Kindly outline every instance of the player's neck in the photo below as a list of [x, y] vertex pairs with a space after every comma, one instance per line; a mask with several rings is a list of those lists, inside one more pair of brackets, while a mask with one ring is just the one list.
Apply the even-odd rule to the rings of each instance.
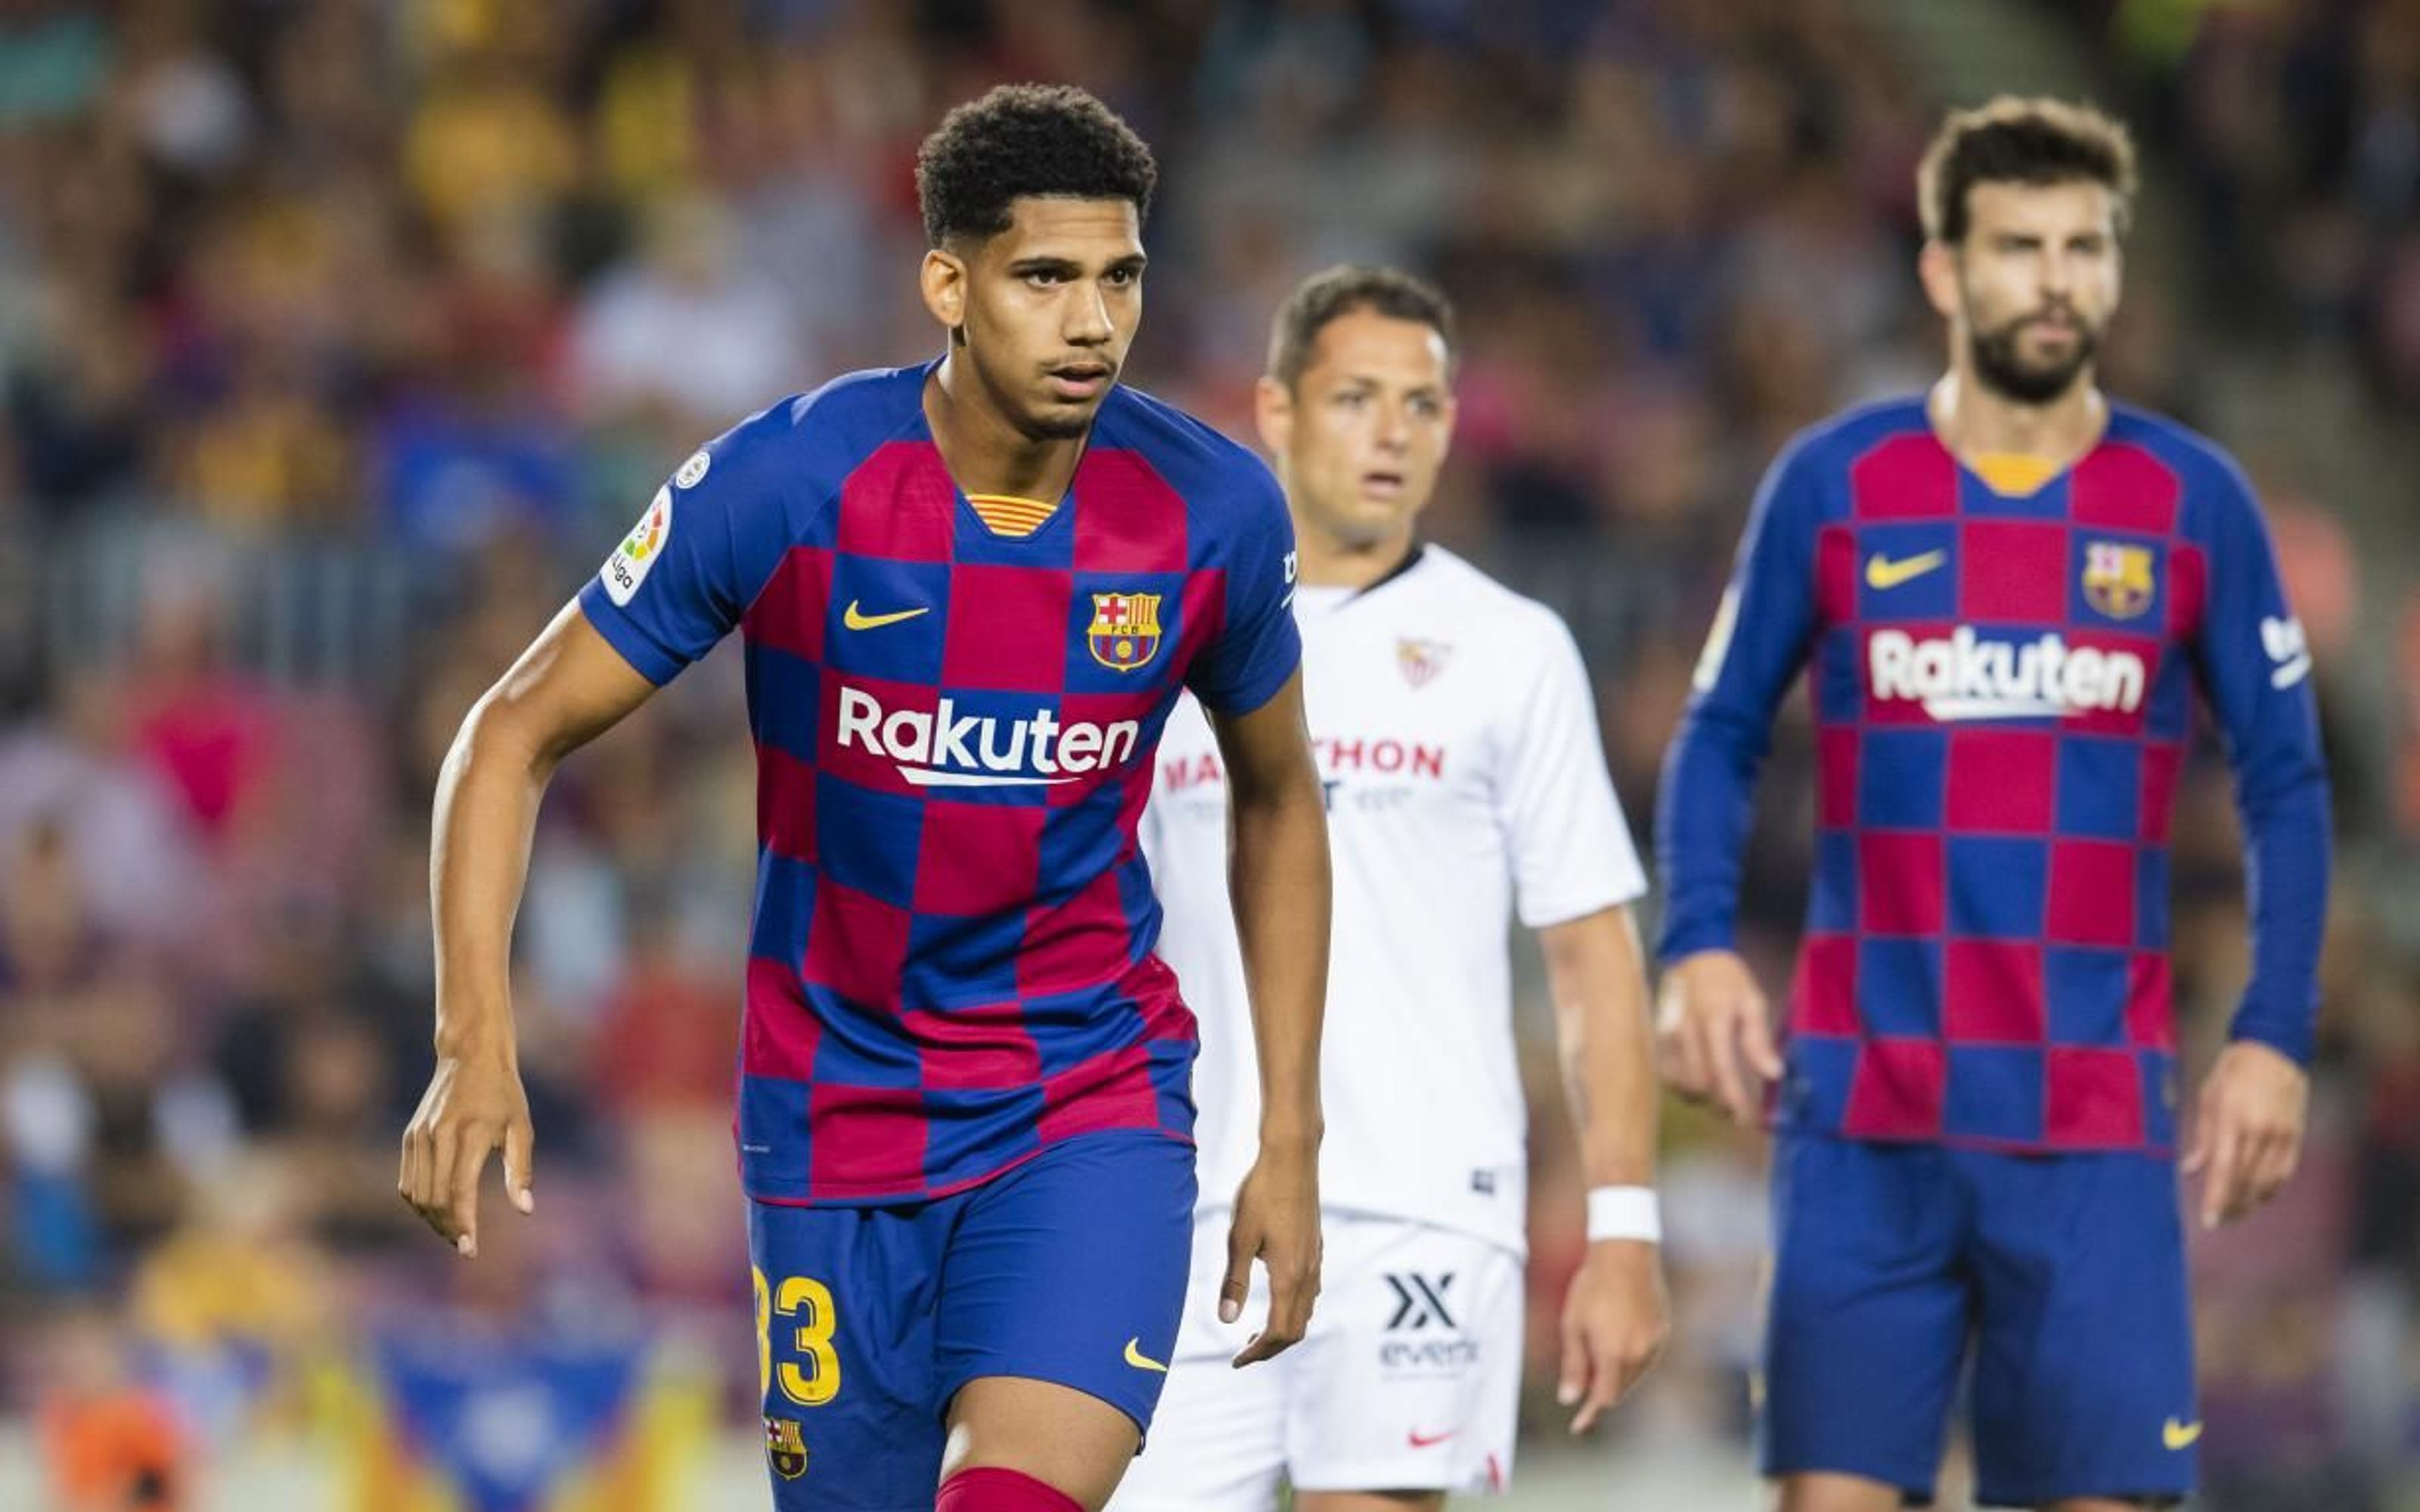
[[2061, 395], [2044, 405], [2026, 404], [1997, 393], [1962, 368], [1954, 368], [1935, 384], [1927, 398], [1927, 415], [1936, 435], [1954, 455], [1970, 465], [1994, 457], [2020, 457], [2038, 460], [2059, 471], [2077, 461], [2100, 442], [2108, 424], [2108, 405], [2087, 371]]
[[922, 403], [927, 424], [953, 481], [967, 494], [1002, 495], [1054, 503], [1063, 497], [1080, 460], [1087, 437], [1035, 439], [1023, 432], [983, 397], [975, 376], [957, 363], [955, 354], [946, 358], [924, 386]]
[[1298, 582], [1305, 587], [1358, 590], [1368, 588], [1400, 569], [1415, 549], [1415, 540], [1410, 532], [1370, 546], [1340, 541], [1318, 531], [1296, 517]]

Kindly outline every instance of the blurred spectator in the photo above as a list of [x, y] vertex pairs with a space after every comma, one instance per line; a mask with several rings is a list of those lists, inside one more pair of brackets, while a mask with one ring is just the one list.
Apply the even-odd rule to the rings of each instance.
[[175, 579], [163, 568], [146, 596], [131, 660], [132, 675], [126, 692], [135, 748], [168, 783], [188, 820], [207, 841], [224, 852], [268, 796], [276, 755], [276, 731], [267, 691], [231, 664], [225, 642], [228, 617], [222, 593], [205, 579]]
[[222, 1445], [262, 1423], [297, 1420], [309, 1366], [332, 1348], [334, 1300], [325, 1257], [301, 1224], [300, 1187], [293, 1170], [271, 1155], [249, 1156], [197, 1191], [188, 1218], [138, 1266], [131, 1284], [132, 1321], [143, 1339], [152, 1373], [178, 1406], [179, 1419]]
[[196, 927], [208, 916], [207, 877], [191, 812], [168, 779], [133, 748], [122, 687], [115, 679], [85, 673], [58, 688], [52, 720], [0, 731], [0, 855], [17, 855], [38, 825], [54, 825], [80, 877], [112, 879], [85, 900], [97, 931], [147, 951], [170, 952], [194, 939]]
[[634, 264], [611, 270], [600, 279], [578, 314], [572, 379], [586, 411], [595, 418], [641, 417], [661, 411], [666, 434], [704, 436], [784, 393], [813, 386], [817, 363], [796, 337], [792, 308], [776, 284], [741, 264], [734, 218], [723, 206], [703, 195], [659, 197], [644, 213], [641, 254]]
[[43, 1332], [39, 1442], [56, 1512], [175, 1512], [188, 1505], [189, 1448], [163, 1400], [132, 1381], [126, 1343], [116, 1327], [99, 1309], [73, 1309], [54, 1319]]

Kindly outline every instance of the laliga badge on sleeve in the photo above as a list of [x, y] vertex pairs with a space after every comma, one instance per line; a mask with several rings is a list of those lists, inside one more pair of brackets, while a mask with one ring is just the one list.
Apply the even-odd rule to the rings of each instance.
[[672, 513], [672, 490], [659, 487], [647, 511], [608, 559], [600, 574], [610, 599], [618, 607], [627, 607], [661, 552], [669, 534]]

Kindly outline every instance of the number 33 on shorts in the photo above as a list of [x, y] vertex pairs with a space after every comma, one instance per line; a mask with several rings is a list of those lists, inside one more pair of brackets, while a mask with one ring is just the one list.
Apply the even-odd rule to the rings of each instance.
[[[804, 1276], [788, 1276], [776, 1285], [769, 1283], [762, 1269], [751, 1267], [757, 1329], [760, 1390], [768, 1399], [777, 1382], [783, 1396], [802, 1408], [826, 1406], [837, 1396], [841, 1385], [840, 1360], [833, 1341], [837, 1319], [831, 1292], [823, 1283]], [[784, 1352], [797, 1356], [775, 1365], [774, 1332], [778, 1320], [789, 1343]]]

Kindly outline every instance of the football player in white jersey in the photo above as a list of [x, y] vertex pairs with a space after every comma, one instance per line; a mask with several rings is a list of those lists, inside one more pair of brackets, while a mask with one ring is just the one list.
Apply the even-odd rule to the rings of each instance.
[[1311, 278], [1279, 313], [1255, 414], [1295, 519], [1309, 719], [1328, 797], [1335, 904], [1323, 1073], [1325, 1294], [1305, 1340], [1269, 1366], [1230, 1369], [1264, 1307], [1219, 1236], [1251, 1153], [1258, 1109], [1244, 971], [1224, 883], [1226, 790], [1210, 727], [1188, 699], [1169, 721], [1143, 834], [1166, 916], [1159, 946], [1203, 1026], [1195, 1079], [1202, 1195], [1187, 1312], [1151, 1441], [1111, 1504], [1116, 1512], [1263, 1512], [1289, 1481], [1298, 1512], [1434, 1512], [1450, 1490], [1500, 1489], [1511, 1472], [1524, 1326], [1526, 1113], [1512, 1019], [1509, 916], [1540, 932], [1565, 1076], [1590, 1184], [1590, 1248], [1564, 1303], [1559, 1396], [1584, 1431], [1648, 1368], [1668, 1332], [1652, 1178], [1656, 1098], [1641, 951], [1630, 909], [1645, 880], [1606, 773], [1588, 676], [1560, 619], [1415, 534], [1454, 427], [1452, 313], [1435, 289], [1393, 270], [1343, 266]]

